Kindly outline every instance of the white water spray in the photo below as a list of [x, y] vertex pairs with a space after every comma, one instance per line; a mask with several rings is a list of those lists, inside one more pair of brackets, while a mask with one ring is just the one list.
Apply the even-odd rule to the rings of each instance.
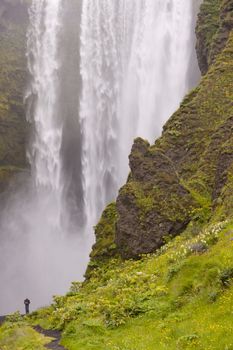
[[62, 147], [64, 120], [60, 117], [59, 102], [61, 86], [60, 75], [62, 70], [60, 61], [61, 51], [60, 42], [62, 23], [62, 0], [33, 0], [29, 12], [30, 22], [28, 32], [27, 50], [28, 66], [31, 78], [26, 97], [28, 105], [28, 118], [32, 128], [31, 140], [28, 151], [28, 157], [31, 167], [31, 175], [29, 179], [25, 174], [28, 183], [15, 193], [8, 199], [7, 206], [1, 218], [0, 229], [2, 242], [0, 250], [0, 269], [1, 283], [0, 314], [12, 312], [18, 309], [23, 310], [23, 301], [26, 297], [31, 299], [31, 305], [32, 309], [49, 304], [54, 294], [62, 294], [68, 291], [71, 281], [81, 279], [87, 265], [90, 248], [90, 239], [84, 238], [78, 227], [76, 227], [75, 235], [69, 224], [68, 216], [68, 210], [64, 196], [65, 179], [63, 175]]
[[192, 37], [193, 5], [192, 0], [121, 0], [117, 1], [103, 0], [83, 0], [83, 5], [81, 27], [81, 72], [83, 84], [80, 115], [83, 135], [83, 182], [85, 201], [86, 215], [91, 226], [98, 218], [106, 203], [114, 199], [118, 189], [125, 181], [128, 171], [128, 156], [134, 137], [141, 136], [152, 142], [160, 135], [163, 124], [178, 107], [181, 100], [190, 87], [188, 83], [188, 71], [193, 46]]
[[57, 108], [59, 95], [58, 77], [59, 67], [58, 43], [61, 23], [61, 1], [57, 0], [44, 1], [42, 0], [34, 0], [29, 11], [30, 23], [28, 34], [27, 56], [28, 60], [28, 66], [32, 79], [26, 99], [31, 98], [34, 104], [33, 108], [29, 109], [28, 118], [34, 127], [32, 140], [28, 154], [32, 172], [32, 178], [38, 191], [49, 191], [49, 210], [53, 204], [54, 213], [51, 216], [55, 230], [61, 226], [62, 194], [63, 187], [62, 176], [62, 168], [60, 155], [62, 139], [62, 122], [58, 118], [58, 112]]

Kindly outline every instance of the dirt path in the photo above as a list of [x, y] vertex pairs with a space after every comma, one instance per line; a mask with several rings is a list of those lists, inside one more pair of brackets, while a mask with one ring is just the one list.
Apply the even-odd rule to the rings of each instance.
[[53, 338], [55, 339], [45, 346], [47, 349], [54, 350], [65, 350], [65, 348], [59, 344], [61, 339], [61, 334], [59, 331], [55, 330], [46, 330], [42, 328], [39, 326], [35, 326], [34, 329], [36, 331], [39, 333], [44, 335], [44, 336]]

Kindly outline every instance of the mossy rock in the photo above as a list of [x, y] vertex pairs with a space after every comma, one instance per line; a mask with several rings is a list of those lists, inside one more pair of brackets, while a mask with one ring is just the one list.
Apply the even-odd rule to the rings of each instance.
[[115, 236], [116, 224], [117, 216], [116, 203], [112, 202], [114, 203], [110, 203], [104, 211], [100, 220], [98, 224], [96, 225], [95, 230], [96, 241], [92, 248], [92, 251], [90, 255], [91, 260], [89, 264], [85, 275], [87, 278], [91, 276], [91, 271], [95, 268], [103, 264], [110, 258], [117, 255], [118, 253], [117, 247], [115, 243]]
[[28, 20], [27, 5], [23, 2], [18, 1], [10, 2], [5, 0], [0, 4], [2, 17], [0, 15], [0, 107], [0, 167], [11, 169], [10, 171], [4, 172], [4, 179], [0, 175], [0, 188], [5, 190], [5, 186], [9, 181], [5, 178], [9, 176], [9, 180], [14, 173], [13, 168], [17, 170], [27, 166], [26, 157], [26, 144], [28, 127], [26, 121], [24, 102], [24, 95], [26, 88], [27, 79], [26, 56], [26, 32]]
[[204, 0], [201, 5], [199, 14], [198, 19], [196, 31], [197, 35], [197, 55], [201, 72], [204, 74], [206, 74], [210, 65], [215, 61], [215, 59], [225, 46], [228, 39], [230, 33], [233, 28], [233, 0]]

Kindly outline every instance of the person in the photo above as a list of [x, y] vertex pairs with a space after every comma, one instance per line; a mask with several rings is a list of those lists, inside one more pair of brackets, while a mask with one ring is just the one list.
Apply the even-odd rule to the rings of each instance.
[[30, 301], [27, 297], [24, 301], [25, 306], [25, 310], [26, 314], [29, 314], [29, 309]]

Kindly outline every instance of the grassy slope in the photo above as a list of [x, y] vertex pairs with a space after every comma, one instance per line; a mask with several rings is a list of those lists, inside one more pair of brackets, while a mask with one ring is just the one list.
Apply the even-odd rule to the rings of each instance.
[[[171, 242], [160, 256], [154, 255], [135, 262], [119, 263], [111, 261], [105, 270], [98, 271], [98, 275], [103, 277], [94, 279], [75, 296], [59, 300], [59, 304], [64, 302], [64, 306], [59, 308], [52, 320], [56, 325], [56, 316], [64, 317], [75, 320], [68, 323], [65, 329], [63, 344], [69, 349], [127, 350], [178, 349], [233, 349], [232, 319], [233, 305], [233, 290], [231, 286], [233, 252], [232, 247], [232, 224], [223, 225], [221, 230], [219, 224], [204, 231], [202, 235], [191, 239], [189, 231]], [[208, 248], [204, 254], [195, 254], [190, 249], [194, 241], [203, 241]]]
[[35, 331], [24, 322], [19, 314], [17, 314], [12, 317], [10, 317], [1, 328], [0, 337], [0, 349], [3, 350], [36, 350], [41, 350], [45, 349], [44, 345], [48, 344], [51, 340], [51, 339], [45, 337]]
[[25, 349], [30, 350], [43, 350], [45, 349], [44, 345], [49, 343], [50, 341], [51, 340], [47, 339], [40, 335], [30, 327], [26, 326], [18, 327], [4, 326], [3, 330], [1, 331], [0, 342], [1, 349], [6, 350], [21, 350]]
[[[157, 254], [145, 256], [140, 260], [123, 262], [119, 259], [112, 259], [103, 267], [94, 271], [90, 280], [83, 285], [78, 284], [73, 285], [72, 292], [64, 297], [57, 297], [52, 307], [38, 311], [20, 326], [18, 323], [9, 336], [4, 327], [0, 332], [0, 345], [4, 345], [6, 350], [13, 350], [11, 340], [21, 333], [25, 335], [24, 330], [34, 323], [39, 323], [45, 327], [56, 327], [64, 330], [63, 337], [63, 345], [69, 350], [114, 350], [118, 349], [125, 350], [196, 349], [211, 350], [233, 349], [232, 315], [233, 309], [233, 287], [231, 283], [233, 275], [233, 222], [225, 222], [212, 224], [205, 228], [197, 235], [192, 224], [182, 235], [167, 243]], [[28, 345], [32, 340], [32, 333], [28, 339]], [[21, 349], [27, 349], [25, 344]], [[25, 341], [25, 337], [19, 341]]]

